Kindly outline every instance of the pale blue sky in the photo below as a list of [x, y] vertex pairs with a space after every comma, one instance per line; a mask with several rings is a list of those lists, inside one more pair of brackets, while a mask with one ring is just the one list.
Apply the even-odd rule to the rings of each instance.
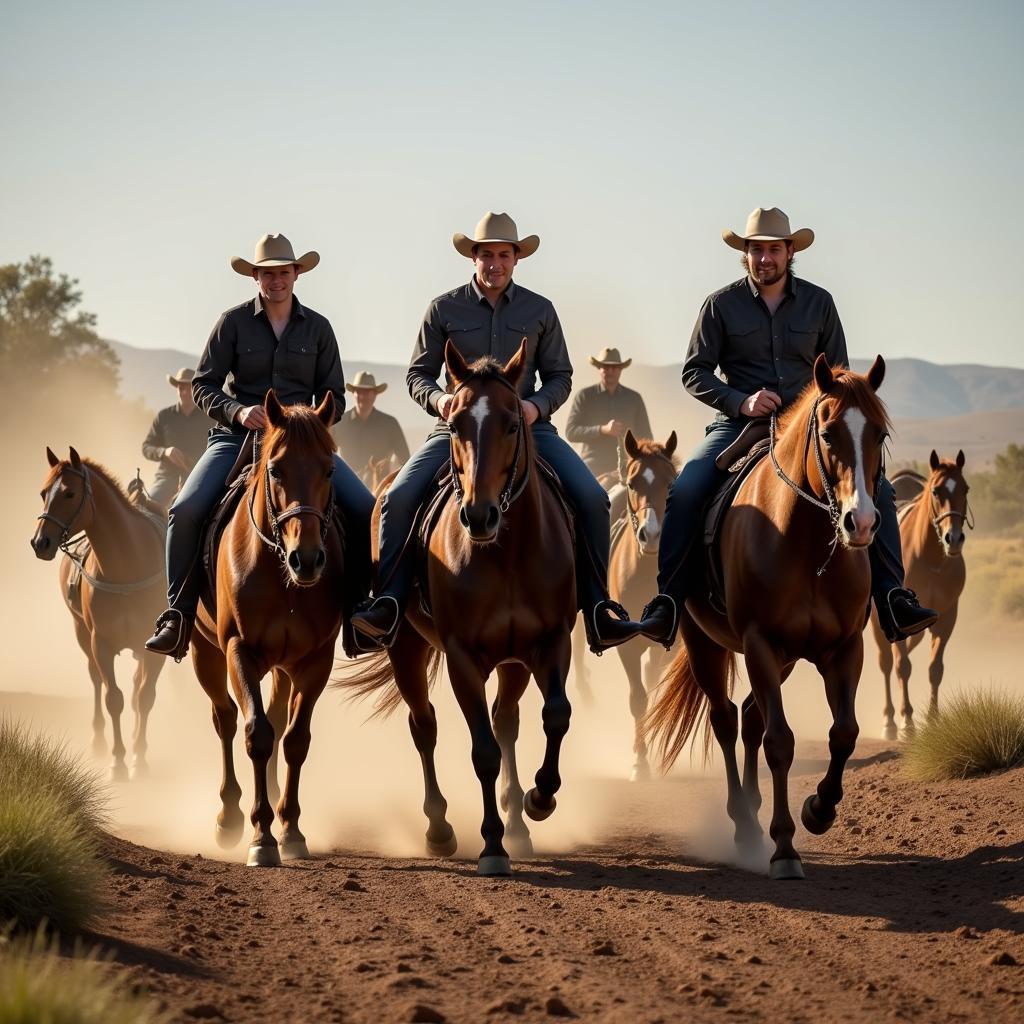
[[613, 343], [644, 362], [681, 360], [702, 297], [740, 275], [736, 255], [719, 240], [723, 226], [740, 230], [754, 205], [778, 205], [819, 238], [799, 260], [799, 273], [833, 291], [853, 353], [1023, 366], [1016, 247], [1024, 225], [1021, 201], [1024, 7], [1021, 3], [549, 3], [489, 4], [190, 2], [18, 3], [2, 0], [0, 84], [4, 113], [0, 200], [0, 264], [41, 252], [78, 279], [103, 335], [134, 344], [200, 350], [219, 311], [246, 299], [254, 286], [228, 269], [230, 255], [248, 256], [263, 231], [283, 231], [300, 250], [319, 249], [322, 265], [299, 284], [301, 300], [331, 317], [345, 356], [405, 362], [428, 299], [469, 278], [470, 266], [450, 246], [453, 230], [468, 232], [486, 209], [506, 210], [543, 241], [539, 253], [519, 266], [516, 279], [556, 301], [575, 359]]

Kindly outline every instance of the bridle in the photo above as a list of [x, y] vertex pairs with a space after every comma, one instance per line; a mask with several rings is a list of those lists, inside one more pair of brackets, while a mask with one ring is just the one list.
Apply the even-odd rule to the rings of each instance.
[[[530, 478], [531, 472], [530, 459], [526, 460], [523, 474], [517, 485], [516, 481], [519, 470], [519, 465], [525, 443], [526, 424], [522, 411], [521, 399], [515, 387], [501, 377], [492, 378], [515, 395], [519, 409], [516, 443], [512, 465], [505, 485], [500, 494], [498, 503], [502, 513], [506, 513], [511, 505], [524, 491]], [[454, 459], [454, 442], [456, 431], [454, 424], [449, 423], [448, 428], [451, 436], [450, 461], [450, 472], [454, 494], [461, 507], [464, 500], [464, 493]], [[453, 397], [468, 386], [472, 381], [466, 381], [456, 387], [452, 393]]]
[[85, 536], [84, 530], [80, 530], [72, 536], [72, 528], [76, 520], [84, 509], [86, 502], [91, 500], [92, 496], [91, 482], [85, 467], [77, 469], [70, 465], [66, 465], [61, 471], [73, 474], [81, 478], [83, 485], [81, 497], [77, 507], [67, 523], [45, 509], [37, 518], [37, 521], [47, 521], [55, 523], [62, 531], [58, 544], [59, 549], [64, 553], [70, 556], [69, 546], [80, 542]]
[[[617, 446], [617, 453], [618, 473], [620, 482], [626, 491], [626, 504], [638, 550], [641, 556], [657, 554], [653, 551], [645, 551], [640, 541], [639, 534], [641, 528], [638, 514], [648, 510], [657, 512], [652, 505], [646, 502], [635, 509], [632, 500], [634, 490], [630, 485], [625, 470], [623, 456], [623, 448], [620, 442]], [[675, 470], [675, 466], [667, 456], [659, 454], [658, 457], [664, 459], [673, 468], [673, 481], [678, 474]]]
[[936, 515], [937, 507], [933, 488], [928, 488], [929, 504], [929, 511], [931, 518], [931, 523], [941, 544], [943, 540], [943, 532], [941, 528], [941, 523], [948, 519], [955, 518], [960, 519], [961, 523], [970, 529], [974, 530], [974, 515], [969, 503], [965, 500], [965, 513], [952, 510]]

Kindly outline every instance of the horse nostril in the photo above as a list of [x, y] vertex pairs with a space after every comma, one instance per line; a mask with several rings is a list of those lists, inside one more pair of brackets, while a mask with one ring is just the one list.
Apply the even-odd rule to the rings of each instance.
[[460, 522], [463, 527], [467, 529], [469, 528], [469, 520], [467, 512], [466, 507], [461, 505], [459, 515]]
[[951, 546], [953, 543], [953, 538], [951, 533], [947, 532], [944, 536], [944, 541], [947, 546]]
[[647, 532], [645, 527], [641, 527], [638, 533], [638, 540], [642, 543], [646, 543], [648, 538], [647, 537]]
[[317, 570], [322, 570], [325, 566], [327, 557], [325, 549], [321, 547], [317, 552], [314, 563], [314, 568]]
[[301, 560], [297, 549], [293, 549], [288, 555], [287, 560], [289, 566], [291, 570], [297, 573], [301, 570]]
[[848, 511], [845, 515], [843, 521], [844, 528], [848, 534], [853, 534], [856, 532], [856, 526], [854, 516], [852, 511]]
[[500, 509], [495, 505], [491, 505], [487, 511], [486, 526], [488, 532], [492, 532], [496, 531], [500, 522]]

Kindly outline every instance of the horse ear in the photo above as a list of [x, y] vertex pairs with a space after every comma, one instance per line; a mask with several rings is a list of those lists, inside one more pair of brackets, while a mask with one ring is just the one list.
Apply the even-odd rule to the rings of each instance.
[[70, 463], [74, 469], [79, 470], [82, 468], [81, 458], [75, 448], [69, 446]]
[[824, 354], [820, 353], [816, 359], [813, 368], [813, 375], [818, 391], [822, 394], [827, 394], [833, 389], [834, 383], [834, 377], [830, 366]]
[[867, 379], [872, 390], [877, 392], [884, 378], [886, 367], [883, 357], [878, 354], [867, 374]]
[[502, 371], [503, 375], [514, 387], [518, 387], [526, 365], [527, 338], [524, 336], [516, 353], [505, 365]]
[[940, 460], [936, 450], [934, 448], [929, 455], [929, 464], [932, 471], [938, 470], [940, 464]]
[[272, 387], [267, 392], [264, 401], [264, 409], [270, 424], [276, 427], [280, 427], [283, 423], [285, 418], [284, 410]]
[[677, 446], [677, 433], [673, 430], [665, 444], [664, 447], [665, 454], [670, 457], [674, 454]]
[[450, 338], [446, 340], [444, 351], [444, 357], [449, 379], [456, 386], [460, 385], [469, 375], [467, 363]]
[[631, 430], [627, 429], [623, 442], [624, 448], [628, 456], [632, 459], [637, 459], [639, 452], [637, 442]]
[[958, 468], [962, 469], [965, 463], [965, 456], [962, 449], [958, 451], [956, 459], [956, 464]]
[[48, 463], [51, 467], [56, 467], [60, 461], [58, 458], [48, 446], [46, 452]]
[[335, 401], [333, 392], [328, 390], [319, 406], [315, 410], [318, 417], [328, 429], [333, 425], [335, 418]]

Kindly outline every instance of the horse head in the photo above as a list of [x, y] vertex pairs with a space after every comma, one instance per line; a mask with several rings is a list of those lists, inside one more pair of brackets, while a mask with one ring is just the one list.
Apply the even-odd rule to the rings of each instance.
[[448, 414], [453, 479], [456, 495], [460, 502], [460, 521], [474, 543], [487, 544], [496, 540], [504, 513], [515, 496], [513, 491], [518, 481], [525, 483], [530, 457], [530, 442], [518, 390], [526, 362], [525, 338], [517, 352], [505, 365], [487, 356], [468, 364], [450, 340], [445, 345], [445, 362], [455, 395]]
[[936, 451], [932, 450], [930, 456], [930, 475], [924, 490], [930, 505], [932, 523], [946, 556], [956, 557], [961, 555], [965, 540], [964, 525], [973, 527], [968, 500], [969, 487], [962, 474], [965, 461], [964, 451], [960, 450], [954, 461], [940, 460]]
[[866, 547], [871, 543], [880, 523], [880, 516], [874, 504], [874, 490], [883, 467], [883, 447], [890, 425], [886, 410], [876, 393], [884, 378], [885, 362], [878, 356], [865, 376], [846, 369], [830, 367], [824, 355], [820, 354], [814, 363], [814, 388], [808, 397], [813, 396], [815, 415], [814, 436], [808, 438], [808, 473], [815, 464], [820, 475], [823, 468], [825, 489], [831, 486], [838, 509], [837, 535], [845, 547]]
[[298, 586], [314, 586], [319, 580], [327, 561], [325, 541], [333, 513], [334, 444], [329, 428], [333, 423], [335, 408], [333, 395], [329, 390], [316, 410], [304, 405], [282, 406], [274, 391], [269, 390], [264, 401], [268, 424], [263, 436], [256, 482], [257, 496], [262, 488], [267, 521], [291, 582]]
[[678, 438], [674, 430], [664, 444], [645, 439], [637, 440], [628, 429], [623, 442], [628, 457], [623, 482], [627, 490], [627, 506], [639, 549], [644, 555], [658, 552], [662, 520], [664, 516], [669, 492], [677, 474], [677, 468], [673, 458]]
[[78, 452], [71, 446], [68, 460], [60, 460], [48, 446], [46, 452], [50, 468], [40, 493], [43, 503], [43, 511], [37, 518], [37, 526], [30, 543], [37, 557], [46, 561], [52, 560], [61, 546], [71, 537], [85, 530], [89, 524], [92, 508], [88, 476]]

